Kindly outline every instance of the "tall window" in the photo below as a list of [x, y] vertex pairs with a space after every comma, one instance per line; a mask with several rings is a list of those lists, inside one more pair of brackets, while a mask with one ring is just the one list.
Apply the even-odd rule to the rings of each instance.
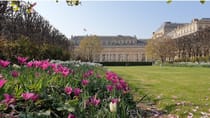
[[102, 61], [105, 61], [105, 54], [103, 54], [102, 57]]

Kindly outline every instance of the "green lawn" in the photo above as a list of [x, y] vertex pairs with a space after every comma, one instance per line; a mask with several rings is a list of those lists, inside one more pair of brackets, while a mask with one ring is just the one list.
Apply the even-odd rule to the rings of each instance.
[[137, 90], [133, 93], [137, 99], [141, 97], [146, 94], [150, 97], [146, 99], [150, 98], [150, 102], [155, 103], [156, 107], [169, 113], [177, 114], [181, 117], [186, 117], [189, 113], [193, 113], [195, 117], [200, 117], [202, 113], [200, 112], [210, 113], [210, 68], [194, 67], [170, 67], [148, 66], [134, 66], [130, 67], [105, 67], [109, 70], [116, 72], [128, 82], [132, 90]]

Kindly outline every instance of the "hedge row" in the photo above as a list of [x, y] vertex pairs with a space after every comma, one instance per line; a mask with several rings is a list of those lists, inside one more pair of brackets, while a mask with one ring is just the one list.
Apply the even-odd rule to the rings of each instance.
[[152, 64], [152, 62], [97, 62], [103, 65], [104, 66], [151, 66]]

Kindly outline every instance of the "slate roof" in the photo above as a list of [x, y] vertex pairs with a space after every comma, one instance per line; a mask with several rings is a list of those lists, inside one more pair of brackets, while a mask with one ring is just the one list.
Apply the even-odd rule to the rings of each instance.
[[[142, 45], [141, 46], [146, 44], [146, 40], [142, 40], [135, 38], [137, 37], [127, 36], [119, 35], [117, 36], [97, 36], [102, 42], [107, 41], [119, 41], [117, 40], [122, 41], [123, 39], [123, 41], [127, 40], [125, 41], [129, 40], [134, 41], [137, 43], [131, 45]], [[81, 40], [86, 36], [72, 36], [71, 39], [76, 45], [79, 45], [80, 40]], [[129, 45], [131, 44], [122, 44], [125, 45]]]

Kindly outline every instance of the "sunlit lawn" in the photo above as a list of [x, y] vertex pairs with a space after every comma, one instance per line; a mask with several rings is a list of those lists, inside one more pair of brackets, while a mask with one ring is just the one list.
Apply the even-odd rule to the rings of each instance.
[[141, 97], [146, 94], [151, 98], [150, 102], [155, 102], [156, 106], [162, 110], [167, 111], [167, 113], [171, 113], [180, 115], [182, 117], [186, 117], [189, 113], [193, 113], [195, 117], [200, 117], [203, 113], [210, 113], [210, 68], [194, 67], [170, 67], [148, 66], [135, 66], [131, 67], [105, 67], [117, 73], [125, 79], [130, 85], [133, 90], [136, 88], [137, 92], [134, 92], [135, 97]]

